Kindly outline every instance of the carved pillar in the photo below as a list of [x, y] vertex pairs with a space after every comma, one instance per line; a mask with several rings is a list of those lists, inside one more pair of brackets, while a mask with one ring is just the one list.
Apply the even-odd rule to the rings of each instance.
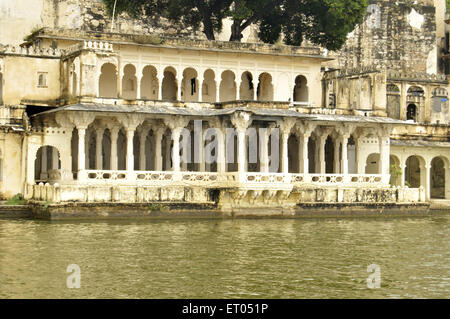
[[165, 129], [166, 128], [160, 126], [154, 130], [155, 138], [155, 171], [162, 171], [163, 169], [162, 154], [162, 139]]
[[162, 92], [163, 84], [163, 77], [165, 76], [161, 75], [158, 78], [157, 76], [158, 82], [158, 100], [162, 100], [163, 98]]
[[240, 79], [236, 79], [236, 100], [241, 100], [240, 91], [241, 81]]
[[55, 170], [59, 169], [59, 156], [58, 149], [54, 148], [52, 150], [52, 169]]
[[181, 167], [180, 166], [181, 161], [180, 160], [180, 140], [182, 129], [187, 126], [189, 122], [189, 118], [184, 118], [178, 115], [177, 117], [164, 120], [165, 124], [171, 129], [172, 135], [173, 146], [172, 151], [172, 171], [179, 172]]
[[48, 147], [47, 146], [43, 146], [41, 149], [41, 171], [40, 178], [41, 180], [45, 180], [48, 179], [48, 173], [47, 169], [48, 159], [48, 150], [47, 152]]
[[406, 177], [406, 165], [407, 164], [404, 163], [400, 164], [400, 168], [402, 173], [401, 174], [401, 178], [400, 185], [401, 187], [405, 187]]
[[86, 134], [87, 127], [93, 122], [94, 118], [91, 114], [86, 112], [87, 113], [67, 114], [68, 120], [77, 128], [78, 134], [78, 172], [77, 177], [79, 182], [83, 182], [87, 180], [86, 167], [86, 156], [85, 152]]
[[177, 101], [181, 101], [182, 99], [182, 75], [179, 75], [177, 79], [176, 78], [177, 84]]
[[270, 133], [270, 129], [264, 129], [260, 128], [259, 131], [259, 135], [260, 141], [259, 146], [260, 144], [260, 172], [263, 173], [269, 173], [269, 164], [268, 145]]
[[203, 102], [203, 80], [204, 82], [203, 76], [199, 75], [198, 78], [198, 102]]
[[103, 168], [102, 146], [102, 145], [104, 130], [103, 128], [100, 128], [96, 130], [96, 169], [98, 170], [102, 170]]
[[424, 184], [426, 200], [429, 201], [431, 198], [431, 164], [425, 164], [425, 182]]
[[285, 174], [289, 174], [289, 168], [288, 147], [288, 142], [290, 134], [292, 129], [296, 123], [296, 119], [290, 118], [285, 118], [283, 121], [279, 122], [281, 137], [281, 145], [282, 149], [281, 154], [282, 154], [281, 163], [281, 172]]
[[238, 143], [238, 171], [241, 175], [243, 173], [247, 170], [246, 149], [246, 129], [250, 126], [252, 122], [251, 115], [248, 113], [242, 112], [234, 113], [231, 119], [232, 124], [234, 125], [237, 131]]
[[300, 144], [299, 149], [300, 172], [304, 174], [309, 174], [309, 162], [308, 147], [309, 139], [312, 133], [316, 126], [310, 123], [298, 123], [296, 127], [299, 140]]
[[142, 75], [143, 77], [142, 72], [141, 72], [137, 74], [136, 78], [137, 82], [136, 84], [137, 94], [137, 98], [138, 100], [141, 99], [141, 85]]
[[126, 161], [126, 169], [129, 173], [134, 171], [134, 147], [133, 142], [135, 130], [136, 129], [132, 127], [128, 127], [127, 129], [126, 127], [127, 148]]
[[348, 159], [348, 140], [350, 137], [350, 135], [344, 135], [340, 138], [342, 139], [341, 144], [342, 142], [342, 151], [341, 170], [341, 174], [348, 175], [349, 173], [349, 169], [348, 171], [349, 166]]
[[78, 133], [78, 181], [83, 181], [86, 179], [85, 168], [86, 170], [85, 161], [86, 157], [85, 150], [85, 143], [86, 131], [87, 127], [83, 127], [79, 126], [77, 127]]
[[[254, 80], [253, 78], [253, 100], [256, 101], [258, 100], [257, 94], [258, 80], [256, 77]], [[276, 92], [275, 89], [274, 92]]]
[[119, 127], [112, 127], [111, 129], [110, 127], [111, 144], [110, 163], [111, 170], [118, 170], [118, 163], [117, 148], [119, 129], [120, 131]]
[[220, 80], [217, 80], [215, 81], [216, 85], [216, 102], [219, 103], [220, 101]]
[[319, 137], [318, 145], [318, 155], [319, 169], [319, 173], [321, 174], [325, 174], [326, 170], [325, 154], [325, 150], [326, 140], [328, 136], [329, 135], [323, 135]]
[[341, 172], [341, 168], [340, 153], [341, 139], [337, 137], [336, 137], [334, 141], [334, 158], [333, 163], [334, 161], [334, 166], [333, 170], [335, 174], [339, 174]]
[[146, 142], [148, 133], [148, 129], [146, 128], [142, 128], [142, 129], [139, 136], [139, 145], [140, 147], [139, 152], [140, 150], [139, 156], [140, 154], [139, 163], [139, 168], [141, 171], [145, 171], [146, 169]]

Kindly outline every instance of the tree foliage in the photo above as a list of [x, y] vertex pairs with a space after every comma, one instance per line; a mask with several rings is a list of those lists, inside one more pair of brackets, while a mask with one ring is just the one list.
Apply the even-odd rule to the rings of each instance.
[[163, 16], [174, 22], [180, 22], [197, 30], [203, 25], [203, 31], [209, 40], [215, 40], [215, 34], [221, 31], [223, 26], [222, 20], [229, 17], [232, 21], [230, 41], [240, 41], [244, 30], [253, 24], [259, 25], [259, 38], [265, 43], [276, 43], [282, 34], [285, 43], [291, 45], [299, 45], [306, 39], [317, 45], [320, 45], [332, 50], [339, 49], [345, 41], [348, 33], [352, 31], [356, 25], [362, 21], [368, 4], [368, 0], [104, 0], [111, 15], [116, 1], [116, 13], [127, 12], [136, 19], [144, 14], [155, 14]]

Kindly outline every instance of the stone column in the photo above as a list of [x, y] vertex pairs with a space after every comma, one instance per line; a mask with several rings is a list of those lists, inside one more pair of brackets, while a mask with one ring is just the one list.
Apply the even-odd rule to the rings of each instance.
[[[445, 199], [450, 199], [450, 167], [446, 166], [445, 167], [445, 185], [444, 189], [445, 195]], [[446, 165], [445, 161], [444, 164], [445, 165]]]
[[215, 81], [216, 85], [216, 102], [219, 103], [220, 101], [220, 80], [217, 80]]
[[[257, 77], [256, 79], [253, 79], [253, 100], [256, 101], [258, 100], [257, 93], [258, 81]], [[275, 89], [274, 92], [276, 92]]]
[[289, 168], [288, 147], [288, 143], [291, 131], [296, 123], [296, 119], [292, 118], [285, 118], [284, 120], [279, 122], [280, 131], [281, 137], [281, 157], [282, 155], [281, 162], [281, 172], [285, 174], [289, 174]]
[[121, 61], [119, 61], [118, 66], [117, 87], [117, 91], [118, 90], [117, 96], [118, 98], [122, 98], [123, 94], [123, 87], [122, 82], [123, 76], [123, 72], [121, 64]]
[[390, 163], [390, 157], [389, 140], [389, 136], [385, 136], [381, 135], [380, 137], [379, 135], [379, 140], [380, 166], [379, 170], [380, 174], [385, 175], [390, 175], [389, 165]]
[[162, 153], [162, 139], [164, 132], [165, 129], [162, 127], [160, 127], [154, 130], [155, 140], [155, 171], [161, 171], [163, 170]]
[[181, 101], [182, 99], [182, 75], [178, 75], [180, 76], [176, 79], [178, 88], [177, 91], [177, 101]]
[[326, 172], [325, 152], [326, 138], [327, 140], [328, 135], [323, 135], [319, 137], [318, 157], [319, 167], [319, 173], [321, 174], [325, 174]]
[[44, 180], [48, 178], [48, 170], [47, 172], [48, 165], [47, 167], [48, 161], [48, 150], [47, 152], [48, 147], [47, 146], [43, 146], [41, 149], [41, 170], [40, 179]]
[[183, 128], [177, 127], [172, 130], [173, 149], [172, 150], [172, 161], [173, 165], [172, 169], [175, 173], [180, 171], [180, 141], [181, 129]]
[[342, 164], [340, 160], [340, 149], [341, 143], [340, 139], [336, 137], [334, 141], [334, 167], [333, 169], [335, 174], [340, 174], [341, 172]]
[[134, 145], [133, 140], [134, 138], [135, 128], [131, 127], [128, 128], [126, 128], [127, 145], [126, 164], [126, 170], [130, 173], [134, 171]]
[[58, 149], [54, 148], [52, 150], [52, 169], [54, 170], [58, 170], [59, 168], [59, 154]]
[[90, 149], [91, 133], [92, 134], [91, 130], [87, 130], [86, 128], [85, 143], [85, 152], [86, 156], [84, 160], [85, 161], [85, 165], [86, 169], [90, 169], [90, 159], [89, 155]]
[[287, 174], [289, 173], [289, 168], [288, 149], [288, 142], [290, 134], [287, 132], [282, 132], [281, 136], [282, 144], [282, 150], [281, 169], [282, 173]]
[[136, 75], [136, 79], [137, 81], [136, 85], [137, 93], [137, 98], [138, 100], [141, 99], [141, 84], [142, 76], [143, 76], [141, 71], [140, 73]]
[[428, 201], [431, 200], [431, 164], [425, 164], [425, 185], [424, 184], [426, 200]]
[[158, 82], [158, 100], [162, 100], [163, 98], [162, 92], [163, 82], [163, 77], [165, 76], [161, 75], [158, 78], [157, 76]]
[[203, 102], [203, 95], [202, 97], [203, 91], [203, 80], [204, 82], [203, 76], [198, 76], [198, 102]]
[[140, 153], [139, 164], [139, 168], [141, 171], [145, 171], [146, 169], [146, 143], [148, 132], [149, 131], [145, 128], [143, 128], [140, 133], [139, 138]]
[[180, 166], [181, 161], [180, 158], [180, 140], [182, 129], [187, 126], [189, 122], [189, 118], [185, 118], [180, 116], [173, 117], [164, 119], [164, 123], [169, 127], [172, 133], [173, 146], [172, 151], [172, 170], [175, 172], [179, 172], [181, 167]]
[[241, 81], [240, 79], [236, 79], [236, 100], [241, 100], [240, 91]]
[[217, 169], [219, 173], [223, 173], [226, 172], [226, 166], [225, 147], [225, 136], [224, 129], [220, 129], [220, 135], [219, 133], [217, 137], [218, 139], [218, 148], [217, 153], [218, 151], [217, 162]]
[[98, 170], [102, 170], [103, 168], [102, 146], [102, 145], [104, 130], [103, 128], [100, 128], [96, 130], [96, 169]]
[[111, 129], [110, 127], [111, 145], [110, 162], [110, 166], [111, 170], [118, 170], [118, 164], [117, 147], [119, 130], [121, 130], [117, 127], [112, 127]]
[[85, 170], [86, 170], [85, 161], [86, 157], [85, 150], [85, 143], [86, 131], [87, 127], [77, 127], [78, 133], [78, 181], [85, 181], [87, 177]]
[[342, 142], [342, 151], [341, 170], [341, 174], [346, 175], [350, 174], [348, 169], [349, 167], [348, 158], [348, 141], [350, 137], [349, 135], [343, 135], [341, 139], [342, 139], [341, 144]]
[[238, 143], [238, 170], [239, 174], [245, 173], [247, 169], [246, 164], [247, 163], [246, 156], [246, 132], [247, 128], [251, 125], [252, 121], [250, 113], [240, 112], [238, 113], [234, 113], [231, 119], [232, 124], [234, 125], [237, 131]]
[[296, 126], [297, 133], [301, 145], [299, 145], [299, 151], [300, 171], [304, 174], [309, 174], [309, 164], [308, 145], [311, 135], [316, 126], [310, 123], [298, 123]]
[[406, 164], [400, 164], [400, 168], [402, 172], [401, 176], [401, 180], [400, 185], [401, 187], [405, 187], [406, 177]]
[[270, 133], [270, 128], [266, 129], [261, 129], [260, 127], [259, 131], [259, 135], [260, 141], [259, 146], [260, 144], [260, 172], [263, 173], [269, 173], [269, 164], [268, 145]]

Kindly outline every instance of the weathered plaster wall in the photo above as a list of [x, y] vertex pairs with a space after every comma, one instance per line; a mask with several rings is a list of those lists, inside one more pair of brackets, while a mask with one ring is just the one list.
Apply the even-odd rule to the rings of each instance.
[[[60, 59], [41, 58], [20, 56], [8, 56], [4, 58], [4, 64], [3, 79], [5, 84], [3, 88], [3, 101], [5, 105], [19, 105], [22, 99], [37, 100], [44, 101], [51, 100], [55, 100], [59, 98], [61, 94], [60, 69]], [[39, 85], [39, 74], [43, 74], [45, 78], [45, 85]], [[18, 85], [10, 85], [15, 83]]]
[[[441, 17], [442, 13], [436, 14], [436, 10], [440, 10], [441, 7], [435, 8], [432, 0], [411, 1], [407, 0], [396, 1], [380, 0], [370, 0], [364, 22], [351, 33], [345, 46], [338, 54], [337, 66], [347, 68], [373, 66], [397, 70], [405, 70], [417, 72], [437, 73], [438, 69], [436, 26], [437, 19]], [[441, 34], [443, 21], [439, 25], [438, 29]], [[441, 6], [441, 0], [435, 2]]]
[[15, 134], [0, 132], [0, 157], [2, 164], [1, 168], [0, 189], [0, 198], [9, 198], [17, 194], [22, 192], [23, 183], [22, 182], [22, 148], [21, 150], [22, 142], [22, 134]]

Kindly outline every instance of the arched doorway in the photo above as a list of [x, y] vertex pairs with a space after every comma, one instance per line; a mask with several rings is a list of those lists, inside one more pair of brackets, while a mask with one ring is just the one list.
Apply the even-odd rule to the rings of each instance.
[[411, 188], [420, 188], [420, 186], [425, 184], [424, 172], [422, 168], [423, 166], [422, 164], [423, 160], [417, 156], [411, 156], [407, 159], [406, 163], [405, 174], [405, 185]]
[[56, 147], [50, 146], [43, 146], [38, 149], [36, 154], [35, 163], [35, 180], [37, 183], [42, 182], [47, 182], [56, 181], [61, 179], [61, 174], [57, 172], [61, 167], [60, 153]]
[[390, 176], [391, 174], [390, 181], [390, 185], [396, 186], [400, 186], [401, 184], [401, 180], [403, 176], [403, 173], [400, 167], [400, 161], [396, 156], [392, 155], [390, 157]]
[[446, 197], [445, 182], [446, 184], [445, 173], [445, 160], [439, 157], [435, 157], [431, 162], [430, 186], [431, 186], [430, 194], [432, 199], [445, 199]]
[[379, 165], [380, 157], [379, 153], [372, 153], [367, 157], [366, 164], [365, 173], [367, 174], [374, 175], [379, 174]]

